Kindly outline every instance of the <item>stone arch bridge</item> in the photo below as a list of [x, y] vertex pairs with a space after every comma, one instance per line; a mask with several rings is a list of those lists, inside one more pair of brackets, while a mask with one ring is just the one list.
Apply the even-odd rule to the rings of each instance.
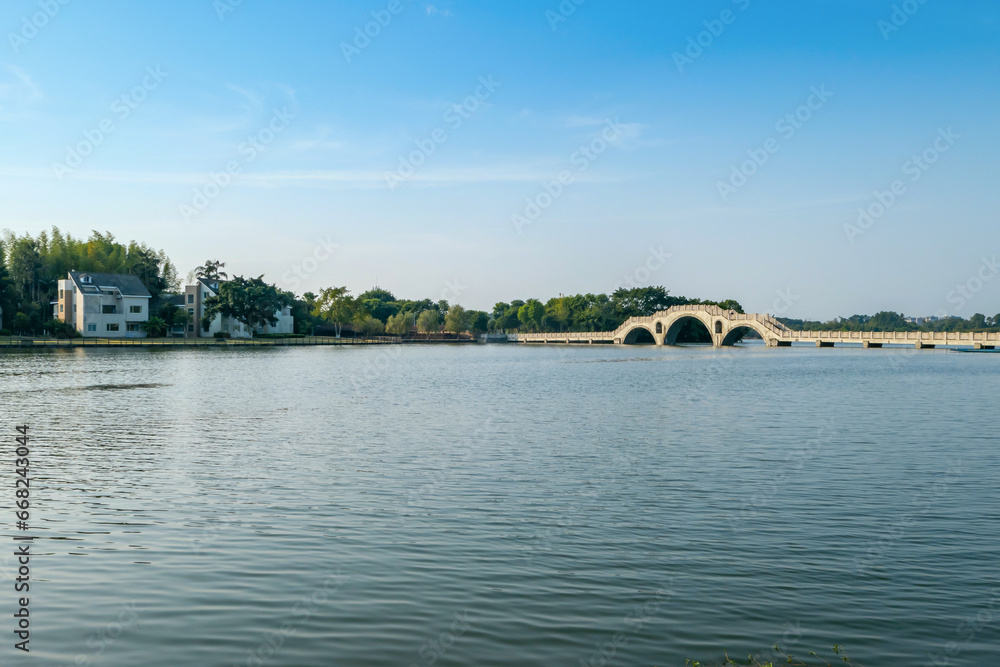
[[907, 345], [919, 348], [932, 348], [940, 346], [965, 346], [977, 349], [995, 349], [1000, 342], [1000, 333], [966, 332], [890, 332], [792, 331], [773, 317], [765, 314], [741, 314], [712, 305], [684, 305], [671, 308], [646, 317], [632, 317], [612, 332], [577, 332], [510, 335], [512, 341], [529, 344], [636, 344], [675, 345], [683, 328], [691, 321], [701, 322], [710, 335], [714, 347], [733, 346], [753, 331], [770, 347], [785, 347], [797, 342], [814, 344], [818, 347], [832, 347], [838, 344], [859, 344], [864, 347], [879, 348], [888, 345]]

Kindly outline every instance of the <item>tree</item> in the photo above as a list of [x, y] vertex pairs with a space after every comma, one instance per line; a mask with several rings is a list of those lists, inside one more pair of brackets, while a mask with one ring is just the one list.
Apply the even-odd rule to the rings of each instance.
[[545, 315], [545, 306], [539, 301], [535, 299], [529, 299], [518, 311], [518, 320], [532, 331], [539, 331], [542, 326], [542, 321]]
[[970, 317], [969, 322], [969, 329], [983, 329], [987, 328], [987, 319], [985, 315], [980, 313], [976, 313]]
[[676, 305], [683, 305], [691, 301], [682, 297], [670, 297], [668, 291], [661, 286], [630, 289], [620, 288], [612, 294], [611, 301], [614, 306], [617, 316], [623, 321], [635, 316], [648, 316]]
[[346, 286], [326, 288], [322, 290], [320, 296], [316, 298], [313, 313], [319, 317], [335, 326], [336, 337], [340, 339], [343, 324], [351, 321], [357, 309], [357, 305], [355, 299], [349, 295], [349, 291]]
[[469, 311], [469, 324], [468, 329], [475, 334], [484, 333], [489, 330], [490, 318], [489, 314], [483, 311]]
[[404, 335], [410, 331], [411, 325], [411, 317], [409, 313], [399, 313], [389, 317], [386, 327], [386, 332], [393, 335]]
[[24, 335], [29, 333], [30, 323], [28, 315], [23, 312], [17, 312], [13, 319], [12, 325], [13, 331], [17, 335]]
[[153, 338], [165, 336], [169, 326], [167, 322], [162, 317], [152, 316], [145, 322], [141, 326], [144, 331], [146, 331], [148, 336]]
[[5, 264], [5, 255], [2, 244], [0, 244], [0, 329], [4, 329], [4, 323], [11, 321], [16, 310], [7, 270]]
[[8, 262], [10, 278], [16, 292], [22, 302], [34, 302], [37, 297], [39, 282], [42, 266], [41, 256], [36, 243], [31, 237], [26, 236], [14, 239], [12, 243], [8, 241], [9, 255]]
[[384, 323], [387, 322], [389, 317], [398, 313], [401, 308], [399, 303], [394, 295], [390, 292], [377, 287], [359, 295], [357, 299], [366, 312]]
[[469, 327], [469, 313], [461, 306], [456, 304], [449, 309], [445, 317], [445, 322], [444, 327], [446, 331], [457, 333], [465, 332]]
[[417, 319], [417, 328], [419, 332], [427, 334], [440, 331], [440, 318], [437, 310], [426, 310], [421, 312]]
[[546, 311], [545, 318], [560, 331], [564, 331], [570, 323], [572, 312], [569, 298], [563, 297], [558, 297], [550, 300], [546, 305]]
[[743, 308], [738, 301], [731, 299], [730, 299], [719, 302], [717, 305], [724, 310], [731, 310], [742, 315], [744, 312]]
[[364, 336], [377, 336], [383, 334], [385, 331], [385, 324], [373, 316], [371, 315], [366, 315], [360, 323], [358, 329]]
[[291, 304], [287, 292], [280, 291], [273, 285], [265, 283], [262, 276], [248, 280], [239, 276], [220, 284], [218, 295], [208, 298], [205, 303], [205, 317], [214, 319], [217, 314], [230, 318], [245, 325], [252, 339], [254, 329], [266, 325], [276, 326], [278, 312]]
[[889, 311], [882, 311], [867, 319], [862, 328], [870, 330], [881, 331], [905, 330], [908, 326], [903, 314]]
[[294, 319], [294, 333], [298, 334], [311, 335], [313, 334], [318, 319], [312, 312], [315, 306], [316, 296], [310, 292], [307, 292], [302, 299], [298, 298], [291, 292], [287, 292], [288, 298], [292, 301], [291, 313]]
[[228, 278], [228, 274], [219, 270], [226, 266], [226, 263], [215, 260], [206, 260], [204, 264], [195, 268], [195, 277], [211, 281], [220, 281]]
[[178, 326], [184, 326], [185, 330], [191, 319], [191, 315], [182, 307], [178, 307], [170, 303], [165, 303], [156, 311], [156, 317], [164, 321], [167, 332]]
[[168, 280], [161, 273], [161, 265], [165, 262], [172, 267], [163, 255], [146, 246], [133, 242], [129, 245], [127, 257], [128, 273], [137, 277], [150, 292], [154, 300], [158, 299], [161, 292], [168, 287]]
[[494, 322], [494, 330], [501, 331], [512, 331], [520, 328], [521, 323], [518, 317], [519, 308], [524, 305], [522, 301], [516, 305], [512, 303], [501, 316], [497, 317]]

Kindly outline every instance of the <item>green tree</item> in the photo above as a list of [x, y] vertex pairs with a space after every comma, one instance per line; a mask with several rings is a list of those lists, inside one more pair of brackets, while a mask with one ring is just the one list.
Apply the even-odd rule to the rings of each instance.
[[357, 298], [359, 303], [363, 306], [367, 313], [384, 323], [388, 321], [388, 318], [400, 312], [401, 306], [394, 295], [390, 292], [379, 288], [375, 288], [362, 293]]
[[165, 336], [169, 328], [167, 321], [160, 317], [156, 316], [152, 316], [146, 322], [142, 323], [141, 328], [146, 332], [149, 337], [155, 338]]
[[484, 333], [489, 330], [490, 320], [489, 314], [483, 311], [469, 311], [469, 324], [468, 329], [475, 334]]
[[871, 317], [863, 324], [862, 329], [881, 331], [907, 330], [908, 326], [903, 314], [889, 311], [882, 311]]
[[409, 313], [399, 313], [389, 317], [386, 327], [386, 332], [393, 335], [405, 335], [410, 331], [411, 325], [411, 318]]
[[518, 317], [519, 308], [525, 304], [522, 302], [513, 302], [500, 316], [495, 318], [493, 326], [494, 330], [507, 332], [517, 330], [521, 327], [521, 323]]
[[158, 299], [161, 292], [168, 287], [168, 282], [162, 273], [162, 266], [165, 261], [169, 263], [165, 256], [146, 246], [133, 242], [128, 246], [127, 255], [127, 272], [137, 277], [150, 292], [154, 301]]
[[385, 324], [370, 314], [364, 317], [359, 326], [358, 329], [364, 336], [375, 336], [382, 335], [385, 331]]
[[206, 260], [203, 265], [196, 267], [195, 272], [196, 278], [200, 278], [211, 281], [221, 281], [228, 278], [228, 274], [220, 270], [226, 266], [226, 263], [216, 260]]
[[437, 310], [426, 310], [421, 312], [417, 319], [417, 328], [420, 333], [437, 333], [440, 329], [440, 317]]
[[717, 303], [717, 305], [724, 310], [731, 310], [737, 313], [743, 314], [744, 312], [743, 308], [739, 302], [733, 299], [729, 299]]
[[517, 317], [521, 324], [533, 331], [539, 331], [542, 327], [542, 322], [545, 315], [545, 306], [539, 301], [535, 299], [530, 299], [520, 307]]
[[631, 317], [641, 317], [648, 316], [676, 305], [683, 305], [691, 301], [682, 297], [671, 297], [666, 289], [661, 286], [630, 289], [620, 288], [612, 294], [611, 301], [619, 318], [623, 322]]
[[265, 283], [262, 276], [248, 280], [238, 276], [231, 280], [220, 283], [219, 294], [209, 298], [205, 303], [205, 313], [207, 318], [213, 318], [217, 315], [230, 318], [245, 325], [251, 337], [256, 328], [267, 324], [274, 326], [278, 323], [277, 312], [290, 305], [287, 292], [280, 291], [273, 285]]
[[12, 323], [13, 331], [16, 335], [20, 335], [22, 336], [30, 333], [30, 318], [25, 312], [17, 312], [14, 317]]
[[178, 307], [169, 303], [165, 303], [158, 308], [155, 315], [165, 323], [167, 331], [171, 330], [177, 326], [184, 326], [185, 330], [191, 319], [191, 315], [182, 307]]
[[358, 309], [356, 301], [346, 287], [332, 287], [321, 290], [321, 294], [316, 298], [313, 313], [318, 317], [334, 325], [337, 338], [341, 338], [342, 326], [352, 320]]
[[6, 267], [4, 247], [0, 243], [0, 329], [5, 329], [5, 323], [10, 323], [12, 320], [16, 311], [14, 296], [12, 293], [10, 281]]
[[16, 293], [22, 303], [34, 302], [37, 297], [42, 268], [41, 256], [36, 242], [28, 235], [18, 238], [8, 238], [8, 262], [10, 278]]
[[469, 327], [469, 313], [461, 306], [456, 304], [449, 309], [445, 317], [444, 327], [447, 332], [460, 333], [467, 331]]
[[570, 326], [573, 313], [571, 299], [564, 297], [550, 299], [546, 306], [545, 320], [548, 325], [559, 331], [564, 331]]

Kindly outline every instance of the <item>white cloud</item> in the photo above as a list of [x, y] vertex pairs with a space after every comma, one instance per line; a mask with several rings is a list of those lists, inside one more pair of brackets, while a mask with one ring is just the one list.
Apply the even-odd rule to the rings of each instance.
[[441, 10], [437, 9], [434, 5], [426, 5], [426, 12], [428, 16], [437, 15], [448, 17], [452, 15], [450, 10]]
[[8, 119], [26, 114], [28, 105], [42, 98], [40, 88], [24, 70], [11, 64], [3, 63], [0, 66], [0, 119]]

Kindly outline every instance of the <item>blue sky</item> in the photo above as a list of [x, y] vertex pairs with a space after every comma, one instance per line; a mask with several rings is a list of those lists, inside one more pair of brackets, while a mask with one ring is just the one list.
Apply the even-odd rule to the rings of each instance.
[[741, 301], [748, 310], [821, 319], [892, 308], [911, 314], [1000, 312], [1000, 276], [982, 261], [1000, 254], [997, 99], [1000, 95], [1000, 8], [993, 2], [847, 0], [658, 2], [558, 1], [499, 2], [187, 0], [153, 3], [104, 0], [7, 0], [0, 15], [0, 227], [35, 233], [53, 225], [82, 237], [95, 228], [164, 248], [184, 273], [208, 258], [222, 259], [234, 273], [260, 274], [297, 293], [345, 283], [357, 293], [377, 283], [404, 298], [440, 298], [487, 310], [498, 300], [610, 291], [630, 283], [663, 284], [674, 294]]

